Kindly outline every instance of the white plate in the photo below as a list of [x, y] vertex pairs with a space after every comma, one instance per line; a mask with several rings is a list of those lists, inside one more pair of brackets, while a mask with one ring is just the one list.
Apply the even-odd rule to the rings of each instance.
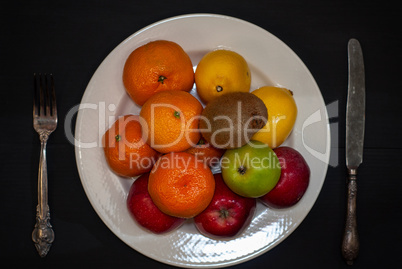
[[[180, 267], [223, 267], [240, 263], [249, 260], [270, 250], [292, 233], [307, 215], [317, 198], [325, 178], [329, 159], [330, 135], [326, 108], [318, 86], [307, 68], [294, 52], [277, 38], [265, 30], [248, 22], [225, 16], [209, 14], [192, 14], [167, 19], [153, 24], [137, 32], [125, 40], [108, 55], [96, 71], [88, 85], [81, 102], [76, 123], [75, 139], [77, 164], [83, 187], [95, 211], [111, 231], [123, 241], [138, 252], [158, 261]], [[190, 219], [179, 230], [163, 235], [155, 235], [140, 228], [130, 217], [125, 203], [129, 188], [133, 180], [120, 178], [111, 172], [106, 164], [101, 145], [101, 138], [106, 129], [117, 117], [127, 113], [139, 113], [139, 108], [127, 96], [122, 81], [122, 72], [124, 63], [129, 54], [139, 46], [156, 39], [164, 39], [176, 42], [188, 53], [195, 67], [204, 54], [216, 48], [227, 48], [240, 53], [249, 63], [252, 75], [252, 90], [265, 85], [282, 85], [292, 90], [299, 110], [298, 117], [293, 131], [286, 144], [300, 151], [310, 166], [312, 174], [309, 188], [300, 202], [294, 207], [284, 210], [271, 210], [259, 203], [252, 223], [239, 237], [229, 240], [213, 240], [199, 234]]]

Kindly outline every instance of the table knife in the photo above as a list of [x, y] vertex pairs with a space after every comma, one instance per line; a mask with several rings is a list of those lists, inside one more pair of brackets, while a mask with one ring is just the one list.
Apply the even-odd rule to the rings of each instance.
[[365, 128], [365, 77], [363, 56], [360, 44], [357, 39], [350, 39], [348, 43], [348, 61], [349, 75], [348, 92], [346, 114], [346, 143], [345, 147], [346, 155], [346, 164], [348, 173], [347, 186], [348, 190], [347, 195], [347, 205], [346, 220], [342, 246], [342, 253], [347, 264], [352, 265], [358, 254], [359, 250], [359, 238], [357, 228], [356, 213], [357, 175], [357, 170], [363, 159], [364, 130]]

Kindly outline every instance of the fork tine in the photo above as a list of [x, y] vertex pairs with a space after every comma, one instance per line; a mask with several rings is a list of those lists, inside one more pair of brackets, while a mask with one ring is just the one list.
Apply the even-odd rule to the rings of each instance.
[[39, 115], [38, 104], [38, 81], [36, 73], [34, 73], [34, 90], [33, 107], [33, 117], [38, 117]]
[[42, 75], [43, 74], [39, 73], [39, 88], [40, 92], [39, 109], [39, 115], [45, 116], [45, 108], [46, 104], [45, 104], [44, 87], [43, 82]]
[[52, 110], [51, 115], [55, 118], [57, 118], [57, 109], [56, 100], [55, 89], [53, 76], [54, 75], [50, 74], [50, 96], [52, 97], [48, 99], [51, 100], [51, 106]]
[[45, 106], [46, 116], [50, 116], [51, 96], [50, 98], [51, 93], [50, 93], [48, 80], [48, 76], [45, 72], [44, 77], [44, 93], [46, 97], [45, 98]]

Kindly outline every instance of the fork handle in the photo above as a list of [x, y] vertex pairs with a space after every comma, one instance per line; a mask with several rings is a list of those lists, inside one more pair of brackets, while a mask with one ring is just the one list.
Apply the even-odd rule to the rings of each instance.
[[40, 134], [41, 146], [39, 169], [38, 178], [38, 204], [36, 210], [36, 222], [35, 227], [32, 234], [32, 239], [38, 252], [41, 257], [45, 257], [50, 249], [51, 245], [54, 240], [54, 233], [51, 226], [50, 221], [50, 213], [48, 203], [48, 188], [47, 171], [46, 150], [47, 140], [49, 135], [48, 133]]

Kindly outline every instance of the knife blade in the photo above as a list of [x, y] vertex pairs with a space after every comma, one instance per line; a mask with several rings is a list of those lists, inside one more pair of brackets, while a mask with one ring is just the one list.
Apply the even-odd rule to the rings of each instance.
[[359, 240], [357, 228], [356, 214], [357, 174], [357, 170], [359, 166], [363, 161], [364, 132], [365, 126], [365, 76], [363, 54], [359, 41], [353, 38], [348, 41], [348, 61], [349, 75], [348, 92], [346, 114], [346, 142], [345, 146], [346, 158], [346, 164], [348, 172], [348, 184], [347, 206], [345, 230], [342, 245], [342, 254], [347, 263], [351, 265], [358, 255], [359, 249]]
[[357, 169], [363, 160], [363, 153], [365, 118], [365, 77], [363, 56], [360, 44], [356, 39], [351, 39], [348, 44], [349, 64], [349, 78], [348, 93], [346, 117], [346, 164], [348, 169]]

